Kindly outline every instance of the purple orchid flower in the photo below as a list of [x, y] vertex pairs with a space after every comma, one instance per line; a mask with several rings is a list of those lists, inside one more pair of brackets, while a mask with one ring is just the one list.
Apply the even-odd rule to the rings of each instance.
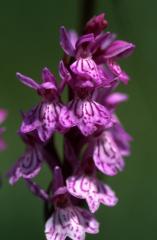
[[94, 218], [91, 213], [90, 213], [86, 210], [79, 207], [73, 205], [68, 196], [67, 190], [66, 189], [63, 185], [63, 180], [60, 168], [56, 167], [54, 170], [54, 186], [53, 191], [54, 189], [53, 203], [54, 201], [55, 210], [51, 217], [50, 217], [46, 223], [45, 228], [45, 232], [47, 240], [63, 239], [63, 240], [67, 237], [74, 240], [76, 239], [83, 240], [85, 239], [85, 233], [89, 233], [94, 234], [98, 233], [99, 229], [99, 224]]
[[[83, 30], [83, 35], [79, 36], [75, 31], [69, 31], [62, 27], [60, 29], [60, 44], [64, 52], [64, 56], [59, 62], [58, 70], [61, 81], [58, 87], [54, 76], [47, 67], [42, 70], [42, 78], [43, 82], [39, 84], [32, 79], [17, 72], [17, 76], [23, 84], [35, 90], [42, 98], [39, 104], [23, 115], [23, 119], [19, 133], [27, 147], [25, 152], [8, 174], [10, 183], [14, 184], [22, 177], [25, 181], [27, 186], [32, 193], [43, 201], [45, 205], [45, 234], [47, 240], [63, 240], [68, 238], [75, 240], [85, 240], [86, 233], [95, 234], [99, 232], [99, 224], [93, 215], [99, 208], [101, 204], [111, 207], [117, 205], [118, 199], [115, 193], [108, 185], [98, 178], [101, 173], [110, 176], [114, 176], [124, 170], [125, 164], [124, 158], [130, 154], [130, 142], [132, 138], [125, 130], [116, 114], [117, 107], [122, 103], [128, 99], [128, 95], [115, 91], [120, 83], [128, 84], [129, 77], [121, 68], [118, 62], [121, 58], [129, 56], [135, 48], [134, 44], [124, 41], [116, 39], [116, 35], [110, 32], [102, 32], [107, 29], [108, 23], [104, 14], [99, 14], [88, 21]], [[47, 163], [52, 176], [47, 191], [40, 187], [33, 179], [41, 170], [43, 163]], [[58, 148], [55, 148], [55, 144], [58, 140], [55, 133], [63, 135], [63, 152], [60, 144]], [[0, 111], [0, 123], [5, 117], [5, 113]], [[68, 90], [68, 97], [65, 101], [64, 89]], [[87, 203], [89, 210], [83, 208], [85, 202]]]
[[22, 83], [32, 88], [37, 91], [37, 93], [43, 97], [43, 101], [37, 105], [37, 106], [27, 113], [22, 124], [20, 129], [22, 133], [28, 133], [33, 131], [36, 130], [38, 134], [40, 139], [44, 142], [48, 140], [52, 135], [54, 131], [61, 131], [63, 130], [59, 122], [59, 116], [62, 106], [62, 105], [59, 101], [58, 96], [58, 92], [55, 79], [53, 75], [48, 69], [49, 68], [44, 68], [42, 72], [42, 75], [43, 83], [41, 84], [36, 83], [34, 80], [19, 73], [17, 73], [17, 77], [19, 78]]
[[112, 123], [111, 115], [109, 111], [103, 106], [92, 100], [84, 99], [79, 99], [77, 98], [72, 101], [66, 106], [62, 108], [60, 116], [60, 121], [63, 127], [66, 128], [70, 128], [76, 126], [79, 128], [83, 135], [87, 136], [92, 134], [97, 130], [99, 126], [105, 126], [106, 128], [111, 127]]
[[116, 175], [118, 172], [123, 170], [125, 165], [124, 160], [122, 157], [120, 150], [116, 144], [110, 131], [107, 131], [105, 130], [101, 132], [100, 135], [99, 135], [92, 139], [94, 140], [89, 144], [89, 151], [92, 152], [92, 156], [96, 166], [101, 172], [107, 175], [112, 176]]
[[29, 179], [33, 178], [38, 175], [39, 171], [40, 172], [45, 155], [43, 147], [41, 143], [35, 134], [29, 134], [25, 135], [20, 133], [20, 135], [27, 147], [25, 152], [19, 159], [9, 172], [8, 175], [10, 184], [15, 184], [21, 177], [25, 179]]
[[75, 173], [66, 180], [67, 188], [70, 194], [77, 198], [84, 199], [85, 199], [88, 205], [90, 212], [94, 213], [95, 212], [99, 209], [100, 204], [103, 204], [107, 206], [112, 207], [116, 205], [118, 201], [118, 200], [115, 194], [111, 188], [106, 184], [105, 184], [97, 179], [96, 174], [96, 170], [94, 164], [91, 160], [92, 159], [85, 157], [84, 157], [83, 161], [80, 166], [76, 169]]

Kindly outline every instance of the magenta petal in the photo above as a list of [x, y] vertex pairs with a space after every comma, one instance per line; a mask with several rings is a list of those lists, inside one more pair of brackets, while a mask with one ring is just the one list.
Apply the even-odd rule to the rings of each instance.
[[96, 63], [89, 57], [87, 58], [80, 58], [71, 65], [70, 68], [72, 71], [74, 73], [81, 77], [88, 78], [86, 79], [90, 78], [91, 80], [95, 80], [96, 83], [99, 84], [101, 83], [101, 81], [98, 69]]
[[20, 170], [19, 163], [20, 160], [18, 160], [16, 164], [11, 168], [7, 174], [7, 175], [9, 179], [9, 183], [12, 185], [13, 185], [19, 180], [22, 175]]
[[115, 92], [106, 97], [105, 102], [107, 105], [113, 108], [114, 108], [118, 105], [128, 100], [128, 95], [118, 92]]
[[136, 46], [131, 43], [130, 43], [123, 41], [119, 40], [114, 41], [108, 48], [107, 48], [105, 53], [104, 56], [106, 59], [113, 58], [118, 58], [130, 55], [133, 51], [135, 47]]
[[83, 104], [82, 109], [83, 107], [83, 116], [82, 120], [78, 126], [78, 127], [82, 133], [82, 134], [86, 136], [91, 135], [97, 130], [99, 126], [110, 127], [111, 127], [112, 123], [111, 115], [109, 111], [103, 106], [102, 105], [97, 103], [94, 101], [84, 101]]
[[78, 33], [76, 31], [72, 30], [70, 30], [69, 33], [71, 43], [74, 49], [75, 49], [76, 43], [78, 39]]
[[51, 82], [45, 82], [41, 84], [39, 88], [39, 91], [46, 90], [53, 90], [57, 91], [57, 87]]
[[56, 80], [54, 76], [51, 72], [46, 66], [45, 68], [43, 68], [42, 72], [42, 76], [43, 82], [49, 82], [56, 86]]
[[84, 210], [80, 208], [71, 206], [72, 207], [60, 208], [56, 209], [56, 210], [51, 217], [46, 223], [45, 228], [46, 239], [49, 240], [65, 240], [67, 236], [71, 239], [76, 240], [76, 239], [83, 240], [85, 239], [85, 232], [89, 233], [94, 234], [98, 233], [99, 229], [99, 224], [92, 216], [87, 210]]
[[108, 66], [109, 68], [113, 73], [114, 74], [118, 77], [117, 78], [125, 84], [128, 84], [129, 78], [129, 76], [121, 69], [120, 65], [119, 65], [115, 62], [111, 60], [112, 61], [108, 61]]
[[85, 199], [88, 205], [91, 212], [93, 213], [97, 211], [101, 203], [110, 207], [115, 206], [117, 202], [117, 198], [115, 195], [115, 194], [110, 187], [102, 183], [94, 177], [87, 176], [81, 175], [82, 176], [77, 176], [69, 177], [66, 182], [67, 184], [67, 188], [70, 194], [71, 194], [75, 197], [82, 199]]
[[71, 38], [72, 36], [65, 28], [63, 25], [60, 29], [60, 44], [63, 49], [67, 55], [74, 56], [75, 50], [73, 46], [73, 42]]
[[25, 85], [36, 90], [38, 89], [39, 85], [38, 83], [37, 83], [32, 79], [31, 78], [24, 75], [22, 75], [22, 74], [17, 72], [16, 75], [19, 80]]
[[124, 168], [124, 161], [121, 155], [121, 153], [119, 149], [114, 141], [112, 136], [110, 132], [106, 131], [99, 137], [98, 137], [95, 143], [93, 153], [93, 159], [97, 168], [102, 172], [107, 175], [112, 176], [116, 175], [118, 172], [123, 170]]
[[117, 123], [115, 123], [113, 128], [112, 131], [111, 130], [114, 140], [116, 143], [120, 151], [122, 156], [129, 156], [130, 154], [130, 142], [132, 141], [132, 137], [128, 134], [118, 120], [117, 119]]
[[65, 66], [63, 61], [61, 60], [59, 64], [59, 72], [61, 79], [67, 81], [68, 82], [71, 78], [71, 76], [69, 72]]
[[[116, 36], [116, 35], [109, 32], [99, 35], [96, 37], [94, 42], [90, 44], [90, 49], [92, 53], [95, 53], [97, 49], [100, 49], [100, 47], [102, 51], [106, 50], [111, 43], [115, 40]], [[99, 56], [98, 54], [97, 58]]]
[[74, 111], [76, 103], [75, 101], [71, 101], [68, 105], [66, 108], [66, 106], [62, 108], [59, 118], [61, 123], [64, 128], [69, 128], [73, 127], [77, 125], [79, 121], [77, 117], [77, 115], [75, 115], [75, 109]]
[[60, 104], [54, 103], [44, 102], [41, 107], [40, 112], [40, 125], [37, 129], [39, 137], [43, 142], [47, 141], [52, 135], [55, 130], [58, 130], [58, 126], [59, 124], [58, 120], [61, 109], [61, 108]]
[[33, 147], [29, 147], [27, 151], [25, 153], [17, 162], [10, 171], [8, 175], [10, 184], [15, 184], [19, 179], [21, 177], [28, 179], [32, 178], [36, 176], [37, 176], [41, 169], [41, 164], [44, 159], [43, 160], [43, 155], [41, 150], [39, 146], [35, 146]]
[[20, 160], [20, 161], [19, 165], [22, 177], [27, 178], [32, 178], [36, 176], [40, 172], [41, 168], [41, 163], [43, 160], [43, 156], [40, 150], [40, 148], [34, 147], [26, 152]]
[[111, 115], [109, 111], [103, 106], [93, 101], [81, 100], [82, 99], [78, 99], [71, 101], [68, 105], [68, 106], [63, 108], [60, 115], [60, 121], [64, 128], [70, 128], [76, 126], [79, 128], [83, 135], [87, 136], [92, 134], [96, 131], [99, 126], [103, 126], [108, 127], [112, 125]]
[[92, 43], [94, 40], [94, 34], [93, 33], [89, 33], [91, 34], [82, 35], [78, 40], [76, 43], [76, 47], [77, 49], [84, 46], [82, 45], [85, 43]]
[[30, 132], [36, 129], [40, 126], [41, 122], [40, 124], [39, 114], [41, 106], [42, 105], [38, 105], [38, 106], [33, 108], [31, 111], [26, 114], [20, 128], [20, 130], [23, 134], [24, 133]]

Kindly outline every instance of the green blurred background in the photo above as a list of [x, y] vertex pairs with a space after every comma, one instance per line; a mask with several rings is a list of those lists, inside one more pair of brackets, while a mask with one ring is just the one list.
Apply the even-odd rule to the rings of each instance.
[[[127, 160], [126, 171], [113, 178], [107, 178], [107, 180], [115, 190], [120, 200], [119, 204], [113, 209], [109, 209], [105, 207], [101, 207], [97, 216], [101, 223], [101, 233], [97, 235], [97, 239], [124, 240], [153, 240], [157, 239], [157, 190], [156, 186], [157, 180], [157, 147], [156, 132], [157, 128], [156, 124], [157, 116], [156, 108], [157, 72], [156, 60], [157, 48], [157, 0], [101, 0], [96, 2], [95, 14], [102, 12], [107, 12], [107, 18], [110, 22], [110, 30], [118, 33], [120, 38], [134, 42], [137, 46], [134, 55], [130, 58], [122, 62], [127, 72], [131, 75], [132, 79], [127, 87], [121, 87], [121, 90], [128, 93], [130, 97], [129, 101], [119, 108], [119, 115], [127, 130], [133, 135], [134, 139], [132, 146], [132, 156]], [[5, 134], [5, 138], [8, 144], [7, 150], [0, 154], [0, 173], [4, 174], [20, 155], [23, 151], [24, 147], [17, 135], [16, 132], [20, 123], [20, 117], [19, 110], [26, 110], [36, 104], [38, 98], [33, 91], [23, 86], [15, 77], [15, 72], [19, 71], [35, 78], [39, 80], [42, 67], [47, 66], [56, 72], [58, 61], [62, 54], [59, 45], [58, 36], [59, 38], [58, 30], [60, 25], [64, 25], [70, 28], [75, 28], [79, 26], [79, 19], [81, 15], [81, 11], [80, 7], [81, 1], [67, 0], [24, 1], [18, 0], [1, 1], [0, 12], [0, 76], [1, 80], [0, 91], [0, 106], [9, 110], [9, 116], [5, 124], [7, 130]], [[43, 214], [43, 208], [42, 203], [29, 192], [21, 180], [15, 187], [9, 186], [8, 181], [4, 179], [2, 188], [0, 190], [0, 239], [6, 240], [13, 239], [20, 240], [31, 239], [44, 239]], [[40, 178], [44, 185], [48, 180], [49, 176], [45, 168]], [[88, 236], [88, 239], [94, 239], [96, 236]]]

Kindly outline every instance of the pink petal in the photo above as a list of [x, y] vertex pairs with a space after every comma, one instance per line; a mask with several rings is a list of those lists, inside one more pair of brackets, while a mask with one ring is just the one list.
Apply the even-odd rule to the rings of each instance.
[[73, 35], [71, 35], [69, 31], [64, 28], [66, 27], [62, 26], [60, 29], [60, 44], [63, 49], [67, 55], [74, 56], [75, 50], [73, 44], [74, 38], [73, 40]]
[[118, 172], [123, 170], [124, 168], [124, 161], [122, 157], [119, 149], [113, 139], [112, 135], [108, 132], [106, 131], [97, 139], [94, 146], [93, 157], [96, 167], [102, 172], [107, 175], [108, 175], [112, 176], [117, 174]]
[[126, 41], [117, 40], [113, 42], [106, 50], [105, 55], [104, 55], [106, 59], [111, 58], [115, 58], [122, 57], [130, 55], [133, 51], [135, 47], [136, 46], [131, 43], [125, 42]]
[[83, 100], [79, 99], [75, 99], [68, 104], [68, 106], [63, 108], [60, 115], [60, 121], [64, 128], [70, 128], [76, 126], [79, 128], [83, 135], [87, 136], [92, 134], [96, 131], [98, 127], [104, 125], [102, 126], [110, 127], [112, 124], [111, 115], [109, 111], [103, 106], [93, 101]]
[[85, 240], [85, 232], [93, 234], [98, 233], [99, 229], [99, 224], [92, 216], [88, 211], [77, 207], [74, 207], [70, 206], [72, 207], [60, 208], [56, 209], [56, 210], [52, 216], [47, 222], [45, 226], [45, 232], [47, 240], [63, 240], [67, 238], [65, 237], [68, 237], [74, 240], [78, 239], [79, 240]]
[[96, 83], [97, 84], [101, 84], [100, 74], [99, 73], [96, 63], [90, 58], [79, 58], [78, 60], [73, 63], [70, 67], [72, 71], [73, 72], [81, 77], [83, 77], [87, 79], [90, 78], [93, 82], [93, 79]]
[[38, 83], [37, 83], [32, 79], [31, 78], [24, 75], [22, 75], [22, 74], [17, 72], [16, 75], [19, 80], [25, 85], [36, 90], [38, 89], [39, 85]]
[[54, 103], [44, 102], [40, 110], [40, 125], [37, 129], [39, 137], [43, 142], [47, 141], [52, 135], [54, 131], [58, 129], [58, 127], [57, 129], [59, 123], [57, 122], [60, 120], [58, 120], [61, 109], [61, 105], [57, 103]]
[[93, 213], [97, 211], [101, 203], [110, 207], [116, 205], [117, 201], [115, 194], [110, 187], [102, 183], [94, 177], [90, 176], [80, 175], [82, 176], [77, 176], [69, 177], [66, 182], [67, 184], [67, 188], [70, 194], [71, 194], [75, 197], [82, 199], [85, 199], [88, 205], [91, 212]]
[[38, 128], [41, 124], [39, 118], [39, 114], [41, 106], [41, 104], [39, 104], [39, 105], [33, 108], [32, 110], [25, 114], [24, 119], [21, 125], [20, 130], [23, 133], [27, 133], [32, 131]]

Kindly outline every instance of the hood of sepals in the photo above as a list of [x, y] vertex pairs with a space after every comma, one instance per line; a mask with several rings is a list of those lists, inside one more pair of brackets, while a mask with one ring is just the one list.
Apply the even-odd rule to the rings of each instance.
[[90, 45], [94, 42], [94, 34], [91, 33], [91, 34], [84, 35], [80, 37], [76, 43], [76, 56], [75, 54], [76, 59], [81, 58], [87, 58], [92, 56], [91, 53], [90, 49]]
[[49, 86], [49, 83], [44, 83], [42, 84], [41, 84], [37, 91], [38, 95], [42, 96], [44, 100], [50, 101], [57, 100], [58, 98], [58, 93], [57, 88]]

